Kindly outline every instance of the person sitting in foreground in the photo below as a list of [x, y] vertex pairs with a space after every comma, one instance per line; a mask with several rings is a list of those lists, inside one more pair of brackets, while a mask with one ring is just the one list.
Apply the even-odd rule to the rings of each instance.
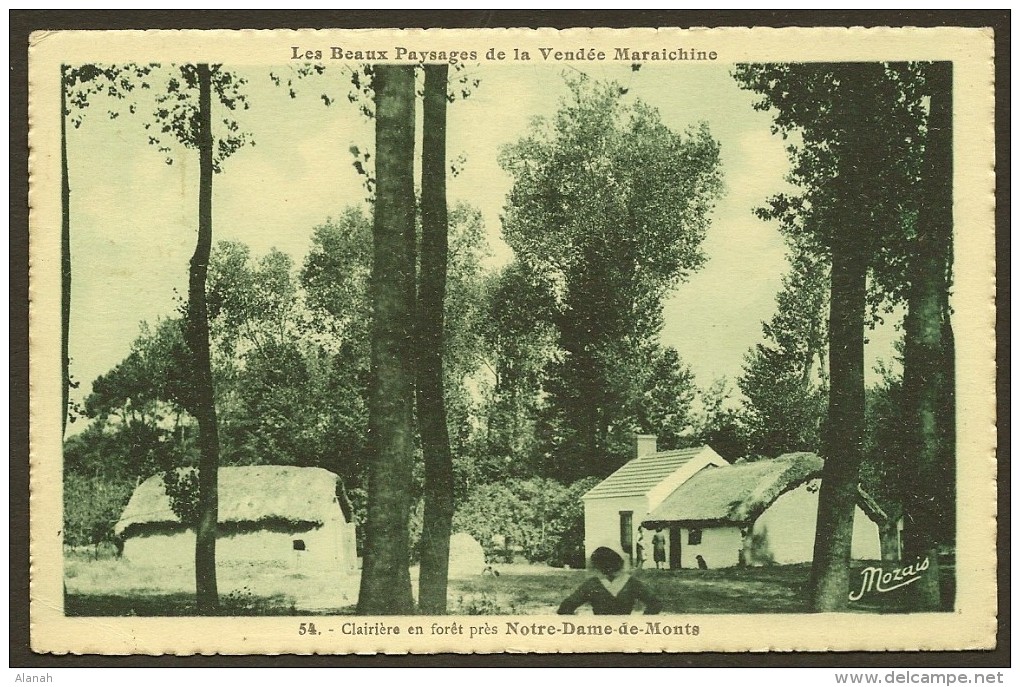
[[643, 604], [645, 614], [658, 614], [663, 606], [647, 586], [624, 571], [624, 560], [618, 553], [607, 547], [599, 547], [591, 554], [590, 565], [597, 575], [589, 578], [561, 603], [558, 609], [557, 614], [573, 614], [582, 604], [589, 603], [595, 615], [624, 615], [632, 613], [639, 601]]

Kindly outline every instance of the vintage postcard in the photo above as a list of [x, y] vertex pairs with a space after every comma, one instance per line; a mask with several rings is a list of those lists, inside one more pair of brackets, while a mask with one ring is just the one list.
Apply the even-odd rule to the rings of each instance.
[[964, 650], [996, 647], [996, 535], [993, 34], [978, 28], [664, 28], [36, 32], [30, 46], [31, 646], [36, 653], [112, 655]]

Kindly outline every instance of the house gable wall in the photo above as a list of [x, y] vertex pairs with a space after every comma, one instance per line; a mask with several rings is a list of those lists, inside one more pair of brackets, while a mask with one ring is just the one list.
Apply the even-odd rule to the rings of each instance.
[[[620, 511], [632, 511], [632, 542], [636, 545], [641, 518], [649, 511], [648, 499], [643, 496], [636, 496], [588, 499], [584, 501], [585, 513], [585, 558], [587, 559], [597, 547], [606, 546], [622, 553], [620, 539]], [[645, 537], [646, 557], [650, 557], [650, 537]], [[636, 550], [631, 552], [636, 556]]]

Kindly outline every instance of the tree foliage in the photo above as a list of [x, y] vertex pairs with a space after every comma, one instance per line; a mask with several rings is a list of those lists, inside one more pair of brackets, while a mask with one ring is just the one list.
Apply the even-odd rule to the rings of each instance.
[[[201, 115], [198, 95], [200, 66], [194, 64], [168, 65], [167, 70], [158, 72], [164, 78], [156, 89], [152, 120], [144, 123], [150, 145], [156, 147], [168, 165], [173, 163], [174, 146], [195, 150], [200, 148]], [[246, 145], [255, 145], [249, 133], [242, 130], [240, 123], [228, 114], [240, 110], [247, 110], [250, 106], [244, 90], [247, 81], [221, 65], [208, 65], [211, 95], [227, 114], [210, 121], [213, 146], [211, 161], [213, 172], [221, 173], [225, 160]]]
[[479, 485], [471, 491], [461, 503], [454, 518], [454, 530], [469, 532], [482, 546], [491, 562], [502, 562], [518, 554], [528, 561], [584, 567], [584, 552], [583, 503], [580, 497], [598, 482], [599, 478], [586, 478], [567, 486], [555, 480], [538, 477], [505, 480]]
[[776, 300], [776, 313], [763, 327], [764, 341], [755, 345], [745, 358], [744, 370], [737, 383], [745, 397], [745, 419], [751, 443], [749, 449], [753, 454], [770, 457], [793, 451], [820, 451], [827, 392], [826, 350], [827, 344], [828, 269], [825, 261], [800, 248], [792, 240], [789, 253], [790, 267]]
[[594, 84], [583, 77], [568, 81], [570, 94], [552, 120], [536, 122], [533, 133], [503, 151], [500, 162], [515, 180], [503, 216], [503, 235], [523, 267], [536, 276], [530, 281], [550, 285], [558, 351], [549, 368], [545, 391], [549, 394], [547, 452], [555, 456], [566, 479], [588, 474], [607, 474], [622, 462], [634, 423], [634, 400], [643, 390], [642, 362], [647, 360], [662, 323], [662, 297], [705, 261], [700, 247], [709, 222], [708, 214], [721, 191], [719, 147], [704, 124], [681, 135], [666, 128], [657, 111], [642, 102], [626, 103], [624, 90], [614, 83]]
[[208, 295], [212, 335], [221, 353], [227, 357], [244, 356], [253, 351], [258, 355], [266, 356], [270, 347], [280, 345], [296, 336], [298, 321], [298, 285], [294, 277], [294, 266], [291, 257], [274, 248], [255, 262], [247, 245], [236, 241], [220, 241], [210, 266]]
[[646, 382], [641, 394], [636, 400], [634, 412], [638, 431], [644, 434], [656, 434], [659, 450], [671, 450], [687, 445], [695, 428], [695, 402], [698, 396], [698, 392], [693, 373], [683, 361], [675, 348], [655, 346], [649, 352], [649, 359], [644, 365]]
[[139, 109], [138, 92], [153, 90], [150, 78], [159, 68], [158, 64], [94, 64], [68, 65], [63, 68], [63, 85], [65, 92], [65, 116], [69, 117], [74, 128], [78, 128], [84, 123], [86, 111], [94, 104], [101, 101], [106, 107], [106, 115], [113, 120], [124, 114], [126, 108], [128, 114], [136, 114]]
[[371, 306], [368, 297], [368, 289], [371, 267], [371, 222], [360, 208], [349, 206], [339, 215], [314, 228], [311, 248], [302, 265], [300, 280], [306, 294], [310, 319], [303, 332], [318, 339], [332, 350], [343, 351], [354, 361], [363, 362], [368, 360], [368, 325], [370, 321]]
[[[367, 433], [368, 324], [370, 320], [367, 294], [371, 244], [370, 226], [362, 211], [350, 208], [314, 229], [311, 249], [299, 267], [277, 249], [257, 256], [243, 242], [220, 241], [211, 252], [208, 289], [214, 382], [222, 465], [271, 464], [324, 467], [341, 476], [355, 505], [356, 518], [363, 518]], [[83, 406], [90, 426], [66, 441], [65, 459], [76, 471], [137, 480], [178, 467], [197, 465], [195, 425], [186, 409], [193, 387], [189, 378], [191, 359], [184, 339], [185, 323], [180, 315], [141, 325], [127, 357], [95, 380]], [[458, 456], [459, 490], [466, 484], [473, 426], [479, 413], [468, 387], [483, 355], [484, 275], [480, 261], [485, 252], [481, 214], [465, 205], [451, 210], [450, 274], [445, 317], [450, 327], [445, 363], [451, 434]]]
[[482, 386], [480, 414], [484, 421], [477, 434], [469, 480], [485, 482], [506, 478], [549, 473], [540, 455], [540, 444], [537, 435], [546, 367], [555, 352], [555, 331], [552, 325], [553, 303], [550, 286], [517, 261], [513, 261], [488, 277], [482, 287], [480, 322], [487, 382]]
[[862, 486], [891, 518], [898, 520], [903, 512], [905, 489], [902, 475], [909, 452], [909, 439], [905, 432], [905, 404], [902, 375], [894, 373], [889, 366], [884, 365], [879, 368], [879, 382], [867, 390], [867, 420], [864, 449], [865, 457], [861, 467], [860, 480]]
[[792, 165], [789, 179], [798, 189], [798, 193], [777, 194], [755, 213], [764, 219], [778, 221], [780, 230], [803, 252], [827, 259], [834, 247], [846, 243], [865, 260], [872, 278], [868, 298], [871, 316], [876, 319], [888, 305], [904, 298], [909, 281], [905, 269], [910, 256], [913, 223], [916, 216], [926, 117], [920, 68], [916, 63], [873, 63], [761, 64], [739, 66], [733, 75], [742, 87], [762, 95], [754, 108], [773, 114], [773, 131], [791, 142], [788, 148]]

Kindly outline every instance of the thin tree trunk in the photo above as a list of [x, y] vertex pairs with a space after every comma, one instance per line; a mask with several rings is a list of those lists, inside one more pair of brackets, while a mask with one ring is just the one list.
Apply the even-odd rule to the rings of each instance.
[[900, 560], [901, 556], [898, 525], [896, 518], [890, 518], [879, 524], [879, 539], [881, 560], [886, 561], [896, 561]]
[[69, 334], [71, 282], [70, 231], [70, 194], [67, 152], [66, 121], [67, 117], [66, 94], [67, 85], [66, 81], [67, 65], [61, 65], [61, 114], [61, 192], [62, 214], [61, 239], [61, 294], [62, 298], [61, 319], [62, 330], [61, 353], [62, 377], [62, 397], [61, 416], [62, 436], [65, 431], [68, 416], [70, 379], [69, 372]]
[[188, 317], [189, 345], [194, 356], [195, 412], [199, 427], [199, 519], [197, 524], [195, 560], [197, 604], [200, 613], [214, 613], [218, 606], [216, 567], [216, 546], [218, 507], [218, 433], [211, 368], [206, 289], [206, 280], [212, 240], [212, 206], [213, 144], [211, 128], [211, 72], [208, 64], [199, 64], [197, 68], [199, 85], [199, 160], [200, 164], [198, 241], [190, 264]]
[[446, 193], [446, 118], [448, 65], [425, 65], [423, 108], [422, 179], [422, 231], [418, 311], [418, 359], [416, 396], [425, 467], [424, 506], [418, 605], [422, 614], [446, 614], [451, 527], [454, 510], [454, 480], [444, 392], [444, 302], [447, 274], [448, 244], [448, 219]]
[[[946, 279], [946, 289], [943, 294], [942, 304], [943, 322], [942, 338], [943, 350], [943, 368], [947, 382], [941, 402], [940, 426], [942, 439], [944, 475], [942, 481], [943, 491], [949, 498], [944, 508], [945, 517], [942, 542], [956, 547], [956, 527], [955, 506], [957, 501], [956, 494], [956, 412], [955, 375], [955, 338], [951, 321], [951, 310], [949, 302], [949, 291], [952, 287], [952, 248], [950, 244], [947, 257], [949, 262]], [[947, 240], [952, 241], [952, 231], [950, 227]]]
[[411, 614], [414, 608], [409, 571], [409, 518], [413, 455], [413, 391], [412, 336], [415, 294], [415, 209], [414, 186], [415, 78], [412, 66], [385, 65], [375, 66], [376, 186], [373, 232], [374, 256], [371, 286], [373, 309], [369, 403], [370, 460], [364, 561], [357, 612], [362, 615]]
[[919, 213], [907, 318], [904, 376], [912, 458], [905, 476], [906, 503], [905, 544], [908, 561], [929, 559], [928, 570], [918, 583], [912, 586], [915, 611], [937, 611], [941, 606], [938, 550], [951, 526], [950, 521], [955, 515], [946, 502], [956, 503], [951, 493], [946, 493], [947, 479], [952, 485], [953, 447], [948, 445], [955, 433], [944, 425], [953, 418], [946, 410], [946, 400], [952, 398], [953, 377], [947, 354], [953, 346], [946, 299], [952, 240], [952, 65], [947, 61], [930, 66], [927, 79], [931, 101], [922, 185], [922, 201]]
[[817, 611], [839, 610], [847, 606], [849, 591], [849, 566], [859, 473], [862, 460], [865, 411], [864, 380], [864, 325], [867, 264], [864, 252], [845, 234], [836, 240], [832, 253], [829, 341], [830, 355], [830, 385], [827, 430], [825, 440], [825, 460], [819, 497], [812, 574], [812, 608]]

